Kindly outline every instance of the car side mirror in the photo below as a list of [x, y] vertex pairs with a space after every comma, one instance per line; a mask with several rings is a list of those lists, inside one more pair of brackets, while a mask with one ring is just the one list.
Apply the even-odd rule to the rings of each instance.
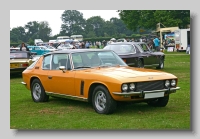
[[63, 71], [64, 74], [66, 71], [66, 67], [64, 66], [59, 66], [59, 69]]

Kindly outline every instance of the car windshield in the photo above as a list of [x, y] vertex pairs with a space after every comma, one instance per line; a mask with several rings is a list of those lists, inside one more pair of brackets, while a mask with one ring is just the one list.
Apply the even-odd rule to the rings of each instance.
[[22, 53], [24, 52], [19, 53], [15, 53], [14, 52], [10, 53], [10, 59], [25, 59], [29, 58], [28, 53]]
[[109, 49], [114, 51], [118, 54], [123, 54], [136, 53], [136, 52], [135, 48], [131, 45], [127, 44], [123, 44], [121, 45], [109, 45], [104, 48], [105, 49]]
[[72, 54], [72, 58], [74, 66], [74, 69], [87, 68], [98, 67], [102, 67], [119, 66], [127, 66], [127, 65], [117, 54], [112, 51], [92, 51], [90, 52], [84, 52], [74, 53]]

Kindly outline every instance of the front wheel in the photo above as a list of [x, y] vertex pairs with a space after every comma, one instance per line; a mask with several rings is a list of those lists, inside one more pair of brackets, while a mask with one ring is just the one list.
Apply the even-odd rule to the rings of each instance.
[[32, 98], [34, 102], [45, 102], [49, 100], [49, 96], [47, 95], [46, 94], [44, 89], [39, 79], [34, 79], [31, 85], [31, 92]]
[[93, 107], [97, 113], [102, 114], [110, 114], [114, 112], [116, 108], [117, 103], [116, 102], [111, 96], [109, 92], [104, 86], [100, 85], [96, 87], [93, 92], [92, 99], [92, 103]]

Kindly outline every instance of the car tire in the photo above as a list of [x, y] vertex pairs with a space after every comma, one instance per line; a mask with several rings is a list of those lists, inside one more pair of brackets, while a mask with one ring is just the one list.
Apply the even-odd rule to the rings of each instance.
[[152, 100], [147, 102], [147, 103], [149, 106], [158, 107], [165, 107], [168, 103], [169, 99], [169, 95], [167, 96], [166, 96]]
[[137, 67], [140, 68], [144, 68], [144, 66], [143, 61], [140, 57], [137, 62]]
[[34, 102], [47, 102], [49, 100], [49, 96], [47, 95], [46, 94], [44, 89], [39, 79], [34, 79], [31, 85], [31, 95]]
[[164, 59], [165, 58], [161, 57], [159, 62], [159, 66], [155, 68], [159, 69], [163, 69], [164, 67]]
[[104, 86], [100, 85], [96, 87], [93, 92], [92, 99], [92, 104], [95, 111], [100, 114], [112, 114], [116, 109], [117, 104], [116, 102], [111, 96], [109, 92]]

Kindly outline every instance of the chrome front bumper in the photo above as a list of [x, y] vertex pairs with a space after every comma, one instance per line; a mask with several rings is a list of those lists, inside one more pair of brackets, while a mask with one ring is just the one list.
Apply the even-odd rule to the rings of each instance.
[[131, 91], [133, 92], [113, 92], [112, 94], [120, 96], [127, 96], [138, 95], [142, 95], [150, 93], [165, 92], [170, 92], [168, 93], [173, 92], [180, 89], [180, 87], [175, 87], [177, 88], [173, 88], [158, 90], [147, 91], [135, 92]]

